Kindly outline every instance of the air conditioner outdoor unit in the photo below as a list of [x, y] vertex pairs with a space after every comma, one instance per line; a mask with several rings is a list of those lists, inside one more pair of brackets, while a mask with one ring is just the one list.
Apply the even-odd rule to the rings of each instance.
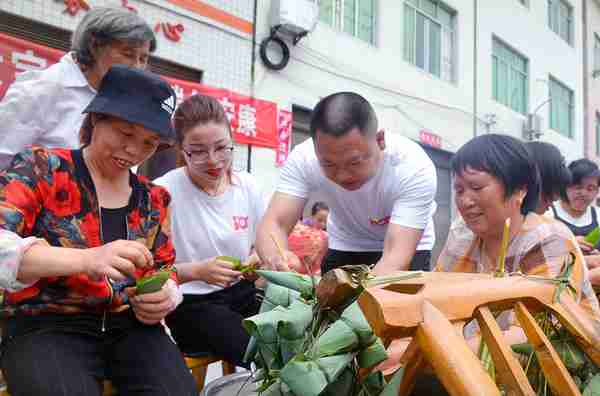
[[523, 131], [525, 139], [532, 140], [537, 139], [541, 137], [543, 133], [542, 130], [542, 119], [540, 115], [534, 114], [527, 114], [527, 118], [524, 123]]
[[318, 5], [315, 1], [307, 0], [273, 0], [271, 4], [271, 23], [272, 31], [285, 35], [291, 36], [296, 44], [298, 40], [314, 29], [318, 20]]

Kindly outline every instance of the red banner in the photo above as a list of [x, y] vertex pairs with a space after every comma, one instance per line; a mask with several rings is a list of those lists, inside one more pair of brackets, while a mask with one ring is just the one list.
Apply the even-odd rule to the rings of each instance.
[[[242, 144], [247, 144], [276, 149], [279, 157], [280, 143], [278, 124], [278, 111], [276, 103], [252, 98], [223, 89], [215, 88], [197, 83], [165, 77], [172, 85], [177, 95], [178, 103], [189, 96], [198, 93], [212, 96], [218, 99], [223, 106], [230, 120], [235, 142]], [[31, 70], [43, 69], [59, 61], [64, 52], [19, 39], [0, 33], [0, 99], [3, 97], [9, 85], [14, 81], [16, 73]]]

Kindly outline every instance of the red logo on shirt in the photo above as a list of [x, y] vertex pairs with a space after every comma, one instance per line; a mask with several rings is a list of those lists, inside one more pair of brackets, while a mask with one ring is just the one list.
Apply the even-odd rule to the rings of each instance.
[[248, 216], [233, 216], [234, 231], [246, 230], [248, 227]]
[[391, 216], [387, 216], [385, 217], [380, 219], [376, 218], [373, 217], [369, 219], [371, 225], [385, 225], [389, 224]]

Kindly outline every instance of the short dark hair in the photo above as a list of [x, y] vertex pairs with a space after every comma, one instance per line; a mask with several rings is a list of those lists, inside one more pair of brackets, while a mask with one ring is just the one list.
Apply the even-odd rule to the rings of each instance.
[[311, 209], [311, 215], [313, 215], [313, 216], [322, 210], [326, 210], [329, 211], [329, 207], [328, 206], [325, 202], [319, 201], [314, 203]]
[[[590, 177], [597, 177], [600, 184], [600, 170], [597, 164], [592, 161], [588, 159], [583, 158], [574, 161], [569, 164], [568, 168], [571, 174], [571, 180], [568, 186], [576, 185], [581, 183], [583, 178]], [[568, 202], [568, 197], [566, 193], [566, 188], [561, 191], [561, 197], [563, 200]]]
[[565, 158], [557, 147], [550, 143], [537, 141], [533, 141], [525, 143], [526, 147], [537, 166], [540, 177], [541, 187], [542, 193], [547, 197], [554, 197], [562, 194], [563, 190], [571, 183], [571, 174], [566, 165]]
[[527, 193], [521, 206], [521, 211], [523, 215], [535, 210], [539, 199], [540, 185], [538, 171], [524, 144], [514, 137], [498, 134], [487, 134], [473, 138], [459, 149], [450, 162], [453, 174], [461, 174], [468, 168], [488, 173], [495, 177], [503, 184], [505, 191], [505, 198], [510, 197], [516, 190], [527, 189]]
[[339, 137], [349, 133], [352, 129], [357, 128], [362, 135], [367, 135], [374, 134], [377, 130], [378, 124], [376, 115], [374, 109], [364, 97], [352, 92], [338, 92], [330, 95], [320, 100], [313, 111], [310, 123], [310, 133], [313, 138], [316, 136], [317, 131], [324, 134]]

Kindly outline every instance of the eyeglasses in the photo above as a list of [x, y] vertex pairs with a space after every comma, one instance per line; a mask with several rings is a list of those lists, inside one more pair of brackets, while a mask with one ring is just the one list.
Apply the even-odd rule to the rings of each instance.
[[[210, 157], [211, 151], [204, 150], [190, 151], [183, 149], [182, 150], [192, 163], [204, 163], [208, 161]], [[214, 159], [221, 161], [229, 158], [232, 154], [234, 147], [232, 146], [223, 146], [215, 148], [212, 152]]]

